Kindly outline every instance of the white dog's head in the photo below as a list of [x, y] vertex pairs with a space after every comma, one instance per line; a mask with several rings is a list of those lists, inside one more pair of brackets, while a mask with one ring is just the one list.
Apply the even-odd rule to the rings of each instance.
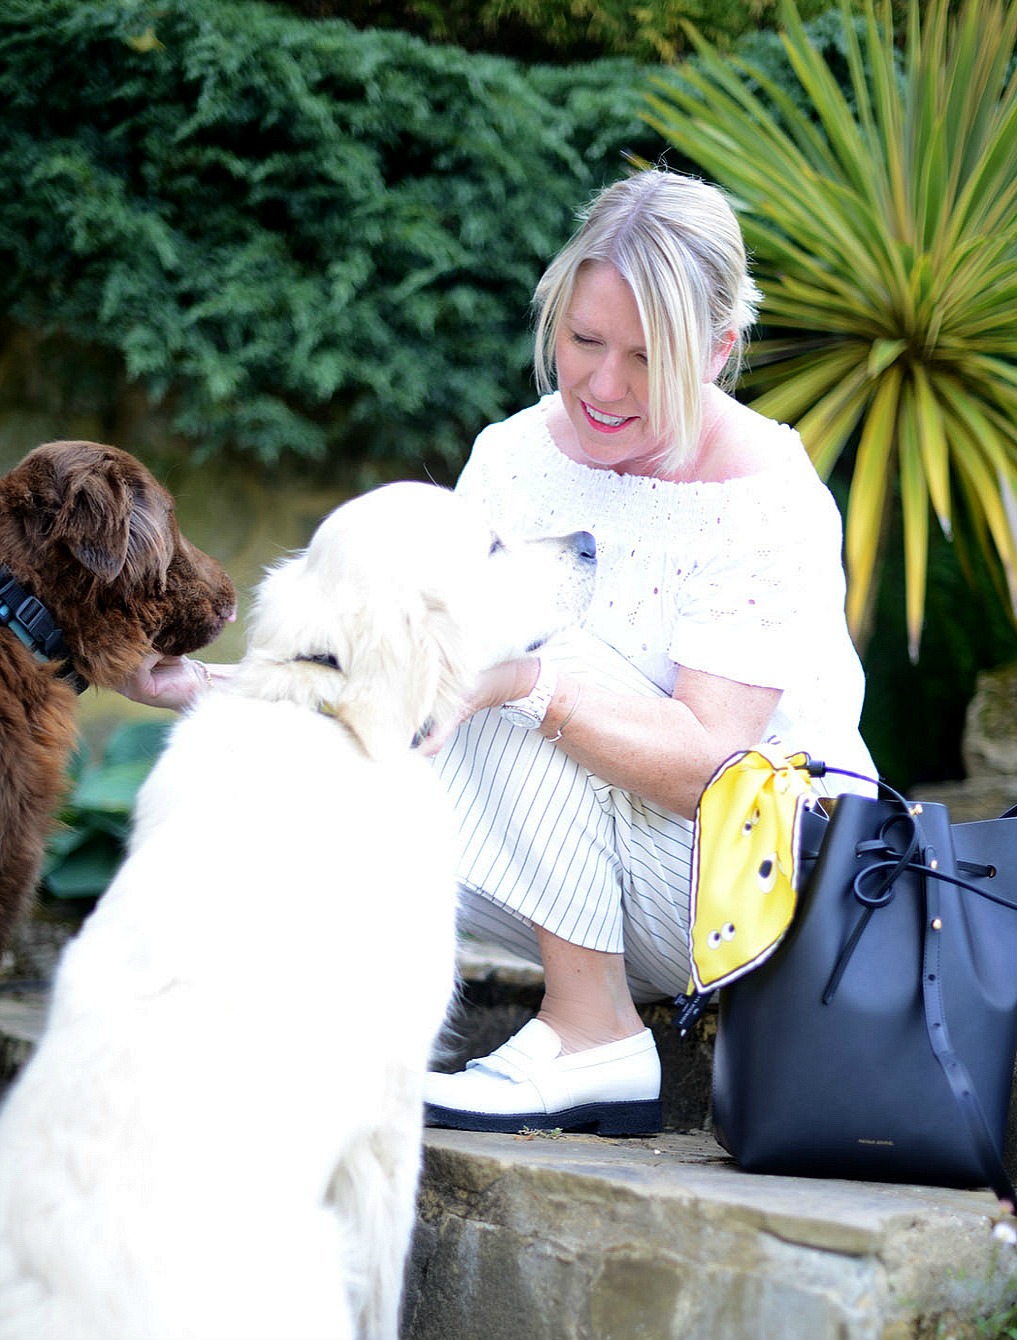
[[307, 550], [270, 571], [258, 590], [248, 652], [235, 680], [238, 691], [273, 700], [284, 699], [325, 712], [344, 723], [373, 758], [393, 749], [405, 750], [426, 722], [442, 730], [455, 720], [464, 695], [485, 667], [536, 648], [559, 630], [581, 621], [592, 597], [596, 566], [595, 543], [587, 532], [520, 542], [496, 534], [481, 511], [459, 496], [433, 485], [405, 482], [384, 486], [341, 505], [321, 522]]

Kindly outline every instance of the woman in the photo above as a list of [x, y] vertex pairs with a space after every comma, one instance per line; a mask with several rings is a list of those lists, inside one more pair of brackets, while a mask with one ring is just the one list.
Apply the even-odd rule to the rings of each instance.
[[720, 377], [735, 370], [756, 299], [736, 218], [717, 188], [668, 171], [651, 169], [605, 189], [592, 203], [578, 231], [546, 271], [536, 290], [536, 369], [541, 401], [480, 434], [456, 489], [485, 502], [495, 523], [521, 535], [587, 529], [598, 539], [598, 583], [584, 641], [563, 660], [552, 651], [498, 666], [483, 678], [465, 722], [435, 760], [459, 812], [464, 842], [462, 928], [541, 961], [546, 988], [539, 1014], [501, 1048], [456, 1074], [428, 1076], [428, 1123], [478, 1130], [549, 1126], [644, 1134], [659, 1128], [660, 1060], [634, 1002], [681, 993], [689, 982], [688, 893], [693, 815], [705, 783], [729, 754], [769, 738], [869, 776], [874, 769], [858, 732], [864, 678], [845, 625], [840, 516], [795, 433], [739, 404], [720, 388]]

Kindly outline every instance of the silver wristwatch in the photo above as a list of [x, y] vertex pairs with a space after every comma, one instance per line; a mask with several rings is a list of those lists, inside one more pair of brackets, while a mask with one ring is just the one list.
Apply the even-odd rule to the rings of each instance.
[[538, 662], [539, 667], [536, 681], [532, 689], [525, 697], [504, 703], [500, 709], [500, 716], [513, 725], [529, 730], [535, 729], [541, 725], [556, 691], [558, 676], [558, 671], [555, 665]]

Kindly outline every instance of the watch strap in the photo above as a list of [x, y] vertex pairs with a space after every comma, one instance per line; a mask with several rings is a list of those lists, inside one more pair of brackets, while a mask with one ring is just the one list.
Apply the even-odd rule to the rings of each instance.
[[538, 661], [538, 672], [536, 680], [530, 692], [522, 698], [511, 700], [502, 705], [500, 710], [501, 716], [512, 724], [527, 729], [535, 729], [541, 725], [557, 689], [558, 670], [556, 665]]

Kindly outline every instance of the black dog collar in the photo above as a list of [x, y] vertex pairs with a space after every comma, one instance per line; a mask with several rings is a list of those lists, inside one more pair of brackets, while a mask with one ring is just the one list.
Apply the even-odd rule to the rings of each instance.
[[307, 654], [297, 655], [294, 659], [299, 662], [311, 663], [321, 665], [339, 671], [341, 667], [337, 659], [334, 655], [322, 653], [323, 654]]
[[89, 687], [88, 681], [75, 670], [70, 653], [61, 630], [46, 607], [36, 597], [29, 595], [6, 567], [0, 565], [0, 624], [6, 625], [38, 659], [46, 661], [63, 661], [58, 677], [67, 679], [79, 694]]

